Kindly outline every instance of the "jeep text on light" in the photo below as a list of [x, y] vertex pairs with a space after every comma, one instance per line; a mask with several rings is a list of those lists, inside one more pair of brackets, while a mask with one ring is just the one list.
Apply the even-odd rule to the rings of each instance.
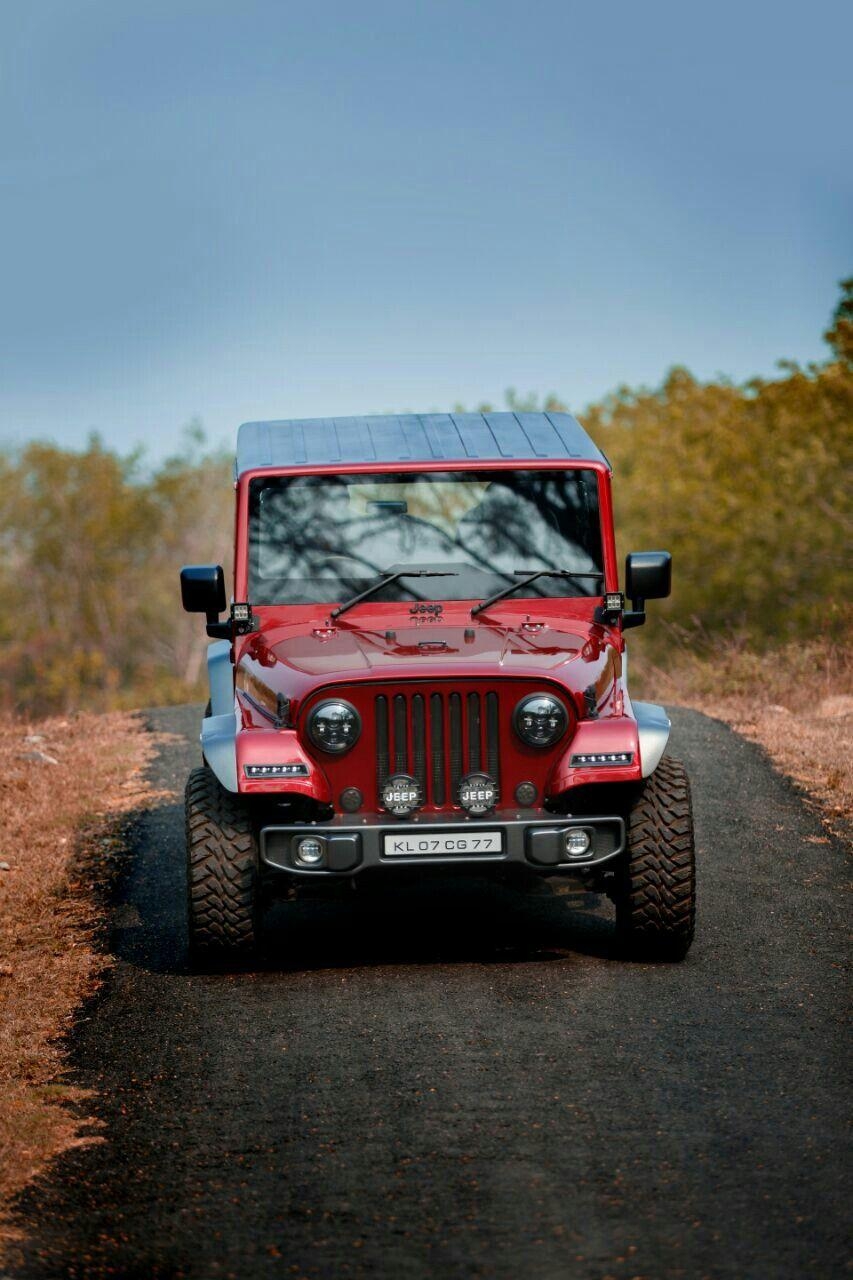
[[237, 447], [234, 576], [229, 606], [221, 567], [187, 565], [180, 576], [184, 606], [207, 617], [210, 703], [201, 727], [202, 763], [187, 782], [191, 943], [200, 954], [248, 951], [257, 944], [262, 903], [278, 892], [289, 898], [319, 892], [335, 879], [362, 887], [461, 866], [485, 878], [574, 877], [615, 903], [615, 929], [627, 953], [646, 958], [682, 958], [692, 941], [695, 889], [689, 786], [682, 765], [665, 753], [670, 724], [661, 706], [631, 700], [626, 683], [625, 633], [646, 619], [646, 601], [670, 594], [670, 556], [661, 551], [629, 554], [620, 584], [614, 538], [610, 464], [573, 417], [562, 413], [501, 413], [250, 423], [240, 428]]

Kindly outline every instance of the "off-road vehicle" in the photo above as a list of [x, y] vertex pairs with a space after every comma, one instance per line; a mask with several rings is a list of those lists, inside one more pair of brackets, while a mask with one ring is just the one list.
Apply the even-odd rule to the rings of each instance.
[[645, 601], [670, 594], [671, 556], [661, 551], [629, 554], [620, 591], [613, 526], [610, 464], [576, 420], [566, 413], [496, 413], [249, 422], [239, 430], [236, 463], [236, 531], [233, 595], [227, 614], [224, 574], [220, 566], [187, 566], [181, 572], [183, 608], [207, 615], [210, 702], [200, 730], [204, 765], [191, 773], [186, 790], [189, 925], [192, 948], [211, 959], [250, 952], [259, 938], [261, 907], [271, 893], [317, 891], [338, 880], [357, 885], [460, 867], [477, 875], [575, 877], [613, 900], [623, 952], [641, 958], [681, 959], [690, 947], [694, 926], [694, 857], [690, 793], [684, 767], [665, 753], [670, 725], [662, 707], [630, 700], [623, 632], [645, 621]]

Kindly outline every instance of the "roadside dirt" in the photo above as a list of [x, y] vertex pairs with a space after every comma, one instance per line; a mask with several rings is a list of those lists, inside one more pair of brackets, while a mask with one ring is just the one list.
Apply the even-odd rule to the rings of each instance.
[[85, 1102], [85, 1094], [65, 1082], [64, 1036], [83, 1001], [97, 989], [110, 958], [97, 946], [109, 893], [123, 860], [122, 817], [152, 795], [142, 776], [155, 744], [134, 715], [74, 715], [34, 723], [8, 718], [0, 719], [0, 1250], [11, 1237], [6, 1211], [12, 1196], [45, 1166], [50, 1158], [74, 1145], [96, 1140], [91, 1126], [80, 1120], [66, 1104]]
[[816, 641], [809, 644], [790, 645], [762, 657], [733, 645], [720, 648], [712, 657], [698, 657], [683, 650], [668, 669], [645, 664], [642, 671], [643, 694], [656, 701], [687, 706], [721, 720], [764, 749], [778, 769], [794, 781], [817, 810], [829, 831], [849, 841], [853, 835], [853, 649]]
[[698, 700], [689, 704], [709, 715], [723, 720], [745, 737], [762, 746], [779, 769], [795, 781], [817, 807], [825, 823], [834, 834], [849, 838], [853, 832], [853, 695], [838, 695], [820, 700], [814, 712], [796, 714], [784, 704], [773, 703], [755, 708], [737, 701], [707, 702]]

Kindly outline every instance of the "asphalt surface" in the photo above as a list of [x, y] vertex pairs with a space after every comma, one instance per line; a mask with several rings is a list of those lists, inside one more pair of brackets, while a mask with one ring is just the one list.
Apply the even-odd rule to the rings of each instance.
[[[30, 1236], [15, 1277], [438, 1277], [835, 1277], [845, 1268], [850, 1185], [843, 954], [843, 853], [756, 748], [698, 713], [676, 712], [673, 747], [691, 769], [697, 818], [701, 897], [696, 944], [682, 966], [630, 965], [614, 954], [609, 906], [581, 895], [527, 894], [470, 880], [413, 887], [398, 895], [275, 908], [270, 953], [257, 973], [192, 975], [184, 957], [182, 803], [157, 804], [135, 824], [133, 863], [115, 919], [116, 967], [106, 989], [74, 1033], [74, 1076], [96, 1093], [102, 1141], [67, 1153], [20, 1202], [20, 1221]], [[179, 735], [163, 746], [154, 773], [155, 786], [179, 788], [197, 757], [197, 710], [179, 709], [153, 715], [154, 728]]]

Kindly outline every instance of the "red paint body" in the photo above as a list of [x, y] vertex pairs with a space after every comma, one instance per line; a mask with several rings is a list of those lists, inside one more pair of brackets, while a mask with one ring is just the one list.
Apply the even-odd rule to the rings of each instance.
[[[639, 741], [622, 672], [623, 641], [620, 627], [594, 621], [601, 598], [526, 598], [515, 595], [471, 618], [472, 601], [444, 601], [440, 619], [411, 613], [409, 602], [378, 603], [367, 599], [332, 624], [328, 606], [316, 604], [255, 607], [260, 629], [234, 642], [238, 717], [237, 754], [239, 789], [246, 793], [284, 793], [308, 796], [339, 811], [338, 798], [345, 787], [357, 787], [364, 795], [363, 812], [378, 812], [373, 704], [376, 693], [399, 694], [446, 692], [497, 692], [501, 751], [500, 804], [512, 806], [515, 787], [521, 780], [535, 783], [539, 803], [579, 785], [632, 781], [641, 778]], [[539, 750], [524, 745], [512, 727], [512, 712], [522, 696], [540, 691], [558, 693], [572, 712], [564, 738], [552, 748]], [[354, 747], [339, 757], [314, 749], [304, 731], [305, 717], [317, 701], [328, 695], [343, 696], [361, 713], [362, 733]], [[373, 462], [359, 465], [261, 469], [244, 472], [237, 485], [234, 599], [246, 601], [248, 576], [248, 493], [252, 478], [271, 475], [375, 473], [384, 469]], [[605, 590], [619, 591], [609, 470], [601, 463], [577, 460], [577, 467], [598, 473]], [[311, 769], [307, 778], [246, 779], [243, 766], [252, 763], [304, 763]], [[520, 461], [485, 463], [480, 459], [452, 463], [452, 470], [567, 470], [566, 462]], [[634, 763], [627, 767], [571, 768], [572, 754], [595, 752], [632, 751]], [[290, 699], [293, 728], [275, 729], [258, 705], [274, 706], [277, 693]], [[397, 472], [447, 471], [450, 464], [445, 460], [383, 468]], [[441, 808], [429, 801], [421, 812], [451, 814], [461, 811], [450, 796]], [[434, 649], [420, 647], [424, 641], [434, 642]]]

